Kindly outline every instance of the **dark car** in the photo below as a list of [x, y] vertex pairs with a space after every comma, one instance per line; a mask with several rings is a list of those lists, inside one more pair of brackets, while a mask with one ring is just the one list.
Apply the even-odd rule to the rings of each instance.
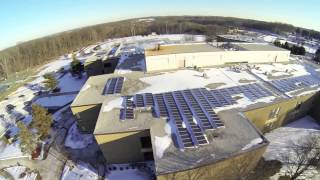
[[10, 104], [9, 103], [6, 107], [6, 109], [7, 113], [11, 113], [12, 111], [15, 107], [14, 105]]

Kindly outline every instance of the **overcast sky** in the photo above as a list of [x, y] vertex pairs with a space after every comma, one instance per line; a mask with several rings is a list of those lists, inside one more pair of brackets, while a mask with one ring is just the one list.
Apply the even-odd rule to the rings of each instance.
[[198, 0], [194, 1], [180, 0], [134, 0], [111, 1], [107, 0], [0, 0], [0, 49], [15, 45], [16, 43], [75, 28], [100, 23], [114, 21], [129, 18], [151, 16], [182, 15], [204, 15], [227, 16], [288, 23], [298, 26], [314, 29], [320, 31], [320, 9], [320, 1], [316, 0], [306, 0], [302, 1], [288, 0]]

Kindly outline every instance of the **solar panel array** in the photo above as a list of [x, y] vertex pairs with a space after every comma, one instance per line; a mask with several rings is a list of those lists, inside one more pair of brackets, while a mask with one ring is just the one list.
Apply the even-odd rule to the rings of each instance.
[[102, 94], [116, 94], [121, 93], [122, 88], [124, 80], [124, 77], [116, 77], [108, 79], [106, 86], [104, 90], [104, 93]]
[[290, 78], [285, 79], [275, 80], [271, 81], [271, 84], [280, 91], [286, 93], [284, 92], [288, 92], [296, 90], [303, 88], [312, 86], [316, 86], [320, 85], [320, 83], [317, 79], [310, 75], [305, 75], [307, 76], [302, 76]]
[[134, 105], [132, 100], [133, 98], [133, 96], [125, 96], [124, 99], [124, 108], [120, 109], [120, 118], [121, 120], [134, 119]]
[[222, 107], [238, 103], [232, 96], [236, 94], [243, 94], [252, 100], [254, 100], [272, 95], [273, 94], [259, 84], [250, 84], [248, 85], [212, 90], [208, 90], [204, 88], [191, 89], [178, 91], [154, 94], [150, 93], [137, 94], [134, 96], [124, 96], [124, 108], [120, 110], [120, 119], [133, 119], [134, 117], [133, 108], [152, 108], [154, 117], [158, 118], [163, 117], [169, 118], [177, 132], [177, 139], [182, 149], [183, 148], [189, 148], [209, 144], [204, 134], [204, 131], [224, 127], [224, 123], [219, 118], [213, 109], [218, 107]]

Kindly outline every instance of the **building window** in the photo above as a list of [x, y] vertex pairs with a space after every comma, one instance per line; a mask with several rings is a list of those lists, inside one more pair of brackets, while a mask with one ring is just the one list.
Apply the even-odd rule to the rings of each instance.
[[141, 137], [140, 140], [142, 148], [151, 148], [152, 147], [151, 140], [150, 136], [146, 136], [148, 137]]
[[269, 119], [272, 119], [278, 117], [280, 111], [280, 107], [274, 109], [270, 112], [269, 117]]

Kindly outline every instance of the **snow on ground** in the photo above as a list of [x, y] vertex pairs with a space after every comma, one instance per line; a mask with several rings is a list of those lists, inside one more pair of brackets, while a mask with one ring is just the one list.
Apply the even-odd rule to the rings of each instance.
[[248, 144], [242, 148], [242, 150], [246, 150], [249, 149], [254, 146], [263, 142], [263, 139], [261, 138], [257, 138], [255, 139], [254, 139]]
[[57, 60], [47, 64], [42, 67], [41, 66], [40, 72], [36, 75], [41, 76], [42, 76], [47, 73], [55, 72], [62, 68], [67, 69], [69, 69], [71, 61], [73, 60], [69, 58], [67, 58], [67, 59], [63, 57], [61, 57]]
[[138, 170], [136, 169], [129, 169], [127, 170], [119, 171], [121, 170], [116, 171], [113, 171], [109, 172], [109, 173], [105, 179], [106, 180], [139, 180], [150, 180], [150, 176], [146, 173]]
[[6, 144], [2, 141], [0, 141], [0, 160], [11, 159], [15, 158], [28, 157], [22, 153], [20, 147], [19, 142], [17, 141], [11, 144]]
[[80, 133], [76, 124], [75, 122], [70, 128], [68, 132], [68, 134], [65, 141], [65, 146], [74, 149], [81, 149], [86, 147], [90, 144], [93, 143], [93, 136], [90, 134], [82, 134]]
[[[251, 71], [264, 80], [267, 81], [274, 79], [279, 78], [282, 76], [291, 77], [301, 76], [310, 74], [307, 69], [303, 65], [299, 64], [293, 64], [295, 63], [290, 64], [286, 64], [274, 63], [272, 64], [261, 64], [251, 65]], [[271, 79], [269, 78], [270, 76], [271, 78]]]
[[[11, 175], [13, 179], [18, 180], [35, 180], [37, 177], [37, 173], [30, 171], [28, 171], [26, 167], [22, 166], [11, 166], [13, 167], [9, 167], [2, 169], [7, 172]], [[0, 180], [5, 180], [5, 178], [2, 178], [0, 174]]]
[[81, 79], [74, 77], [69, 73], [68, 73], [62, 77], [59, 81], [60, 92], [66, 92], [79, 91], [83, 85], [86, 81], [87, 79], [85, 75], [83, 75]]
[[145, 166], [141, 164], [140, 168], [136, 167], [131, 166], [133, 165], [127, 164], [120, 164], [108, 165], [108, 171], [106, 171], [105, 180], [148, 180], [152, 179], [152, 175], [154, 170], [154, 164], [151, 160], [150, 162], [146, 162]]
[[108, 102], [103, 108], [103, 112], [107, 112], [110, 111], [115, 108], [122, 108], [123, 98], [119, 97], [120, 98], [117, 98]]
[[[263, 155], [266, 160], [277, 160], [282, 161], [282, 154], [287, 154], [289, 150], [288, 146], [290, 146], [292, 142], [293, 143], [298, 143], [302, 141], [302, 140], [310, 135], [315, 133], [320, 135], [320, 125], [316, 122], [310, 116], [306, 116], [294, 122], [289, 124], [284, 127], [281, 127], [272, 131], [269, 133], [265, 134], [265, 137], [270, 141], [270, 145], [268, 146], [266, 151], [264, 155]], [[275, 175], [272, 179], [277, 179], [278, 176], [285, 173], [286, 167], [284, 164], [279, 174]], [[309, 171], [308, 173], [314, 174], [314, 171]], [[305, 176], [309, 176], [311, 174], [309, 174]], [[318, 174], [319, 176], [320, 178], [320, 174]]]
[[98, 178], [97, 170], [94, 169], [91, 165], [81, 162], [77, 163], [79, 164], [74, 164], [69, 161], [68, 161], [65, 166], [63, 172], [62, 177], [61, 175], [61, 180], [97, 180]]
[[[195, 70], [180, 70], [172, 72], [166, 72], [159, 75], [147, 77], [140, 78], [140, 80], [151, 85], [137, 93], [145, 93], [149, 92], [156, 93], [160, 93], [170, 91], [189, 89], [196, 88], [202, 88], [208, 85], [218, 83], [222, 85], [218, 87], [221, 88], [235, 86], [249, 83], [240, 83], [239, 80], [244, 80], [255, 81], [255, 78], [249, 74], [245, 71], [236, 72], [232, 72], [229, 68], [210, 68], [202, 70], [204, 72], [200, 72]], [[163, 83], [164, 78], [168, 83]]]
[[[68, 59], [61, 58], [57, 60], [43, 66], [39, 71], [34, 80], [19, 88], [14, 92], [7, 97], [8, 99], [0, 102], [0, 111], [3, 116], [0, 120], [1, 121], [0, 125], [3, 125], [11, 131], [10, 135], [15, 135], [19, 129], [16, 126], [16, 121], [17, 117], [25, 117], [22, 122], [29, 123], [33, 120], [26, 108], [29, 103], [35, 98], [37, 92], [41, 90], [43, 85], [42, 83], [44, 79], [43, 76], [45, 73], [55, 72], [61, 68], [68, 69], [71, 61], [72, 60]], [[69, 73], [58, 79], [60, 87], [63, 92], [78, 91], [87, 79], [84, 75], [82, 79], [72, 78]], [[2, 144], [0, 146], [0, 157], [11, 158], [20, 157], [21, 155], [20, 148], [17, 141], [13, 144], [5, 146]], [[57, 96], [50, 98], [45, 98], [39, 99], [40, 103], [43, 103], [43, 105], [62, 105], [59, 103], [68, 99], [70, 102], [75, 95], [61, 97]], [[6, 106], [10, 104], [14, 105], [15, 107], [11, 113], [6, 111]], [[8, 152], [12, 152], [9, 157]], [[0, 135], [4, 134], [1, 131]], [[3, 143], [1, 140], [0, 143]], [[81, 57], [82, 59], [85, 57]]]
[[72, 102], [76, 96], [78, 94], [68, 94], [70, 95], [53, 96], [43, 97], [38, 99], [33, 103], [38, 104], [44, 107], [61, 107], [67, 104]]

